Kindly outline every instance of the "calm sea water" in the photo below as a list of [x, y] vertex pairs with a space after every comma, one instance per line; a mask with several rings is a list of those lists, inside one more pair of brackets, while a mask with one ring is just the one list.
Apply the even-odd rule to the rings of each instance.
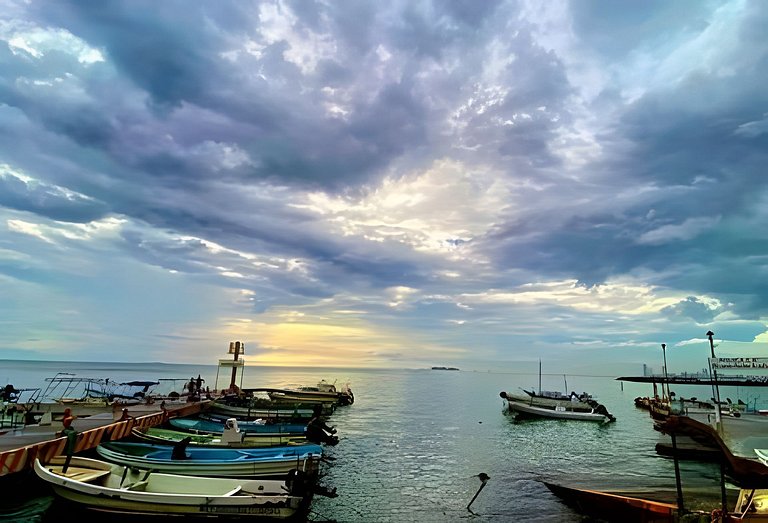
[[[652, 492], [673, 501], [675, 488], [673, 461], [656, 455], [654, 445], [659, 439], [646, 412], [634, 408], [633, 398], [650, 394], [649, 385], [616, 382], [612, 377], [567, 376], [569, 388], [594, 394], [617, 418], [616, 423], [601, 425], [589, 422], [546, 420], [518, 422], [503, 414], [499, 392], [538, 387], [538, 376], [508, 373], [424, 370], [326, 369], [245, 367], [243, 387], [313, 384], [322, 379], [350, 384], [356, 398], [353, 406], [337, 409], [329, 423], [337, 428], [341, 443], [326, 450], [334, 460], [324, 468], [323, 484], [337, 489], [339, 497], [314, 499], [310, 521], [369, 522], [524, 521], [559, 522], [582, 521], [580, 516], [565, 506], [541, 484], [543, 480], [595, 489], [616, 489]], [[0, 361], [0, 377], [20, 388], [38, 386], [58, 372], [122, 381], [167, 378], [187, 379], [200, 373], [212, 389], [216, 381], [216, 367], [195, 365]], [[32, 515], [28, 520], [51, 521], [60, 519], [62, 508], [33, 476], [15, 481], [21, 497], [6, 493], [0, 505], [0, 513], [7, 514], [23, 500]], [[711, 506], [719, 497], [719, 471], [713, 465], [685, 462], [681, 465], [687, 505]], [[711, 391], [703, 387], [679, 391], [687, 396], [710, 397]], [[562, 389], [562, 377], [545, 377], [544, 389]], [[480, 487], [479, 472], [491, 477], [468, 511], [466, 507]], [[104, 516], [77, 514], [82, 521], [104, 521]], [[721, 397], [752, 399], [722, 388]], [[218, 376], [219, 387], [229, 381], [229, 374]], [[147, 518], [127, 517], [120, 521], [140, 521]]]

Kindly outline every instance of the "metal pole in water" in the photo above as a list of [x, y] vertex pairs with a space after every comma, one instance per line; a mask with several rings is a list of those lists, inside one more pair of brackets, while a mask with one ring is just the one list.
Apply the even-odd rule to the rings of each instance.
[[467, 506], [467, 510], [471, 512], [470, 507], [484, 487], [490, 478], [491, 477], [484, 473], [481, 473], [476, 476], [481, 480], [481, 485], [480, 487]]
[[673, 430], [670, 434], [672, 443], [673, 453], [673, 458], [675, 475], [677, 495], [677, 499], [678, 511], [680, 514], [684, 514], [684, 508], [683, 495], [681, 481], [681, 477], [678, 458], [677, 452], [676, 437]]
[[[722, 428], [720, 404], [719, 387], [717, 381], [717, 375], [715, 367], [710, 363], [712, 375], [713, 385], [715, 393], [715, 403], [716, 401], [715, 416], [718, 433], [721, 432]], [[711, 330], [706, 333], [709, 340], [711, 352], [711, 357], [714, 361], [715, 356], [713, 338], [714, 334]]]

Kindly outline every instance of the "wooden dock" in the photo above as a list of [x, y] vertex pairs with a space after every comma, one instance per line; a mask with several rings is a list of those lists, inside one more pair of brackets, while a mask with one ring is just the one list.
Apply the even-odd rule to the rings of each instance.
[[651, 376], [624, 376], [616, 378], [614, 380], [640, 383], [661, 384], [709, 385], [751, 387], [768, 387], [768, 377], [760, 376], [737, 376], [717, 375], [716, 379], [712, 377], [702, 376], [689, 376], [673, 375], [665, 376], [653, 375]]
[[[74, 453], [85, 451], [97, 447], [101, 442], [119, 440], [129, 436], [133, 428], [143, 428], [161, 425], [170, 417], [179, 417], [197, 414], [204, 408], [208, 401], [194, 402], [184, 406], [129, 419], [124, 421], [118, 421], [92, 429], [77, 433]], [[1, 452], [0, 457], [0, 477], [32, 469], [35, 459], [39, 457], [43, 461], [47, 461], [55, 456], [65, 454], [67, 445], [67, 438], [63, 436], [57, 438]]]

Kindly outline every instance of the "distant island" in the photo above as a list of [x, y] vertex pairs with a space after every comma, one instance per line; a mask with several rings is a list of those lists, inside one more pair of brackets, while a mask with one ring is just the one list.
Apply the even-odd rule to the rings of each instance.
[[446, 370], [457, 371], [461, 370], [458, 368], [452, 367], [434, 366], [436, 367], [431, 367], [432, 370]]

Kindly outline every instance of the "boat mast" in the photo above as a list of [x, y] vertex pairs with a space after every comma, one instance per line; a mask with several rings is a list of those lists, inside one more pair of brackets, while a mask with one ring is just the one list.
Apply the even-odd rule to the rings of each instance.
[[541, 370], [542, 372], [541, 363], [541, 358], [539, 361], [539, 395], [543, 394], [542, 393], [541, 382]]
[[241, 349], [241, 344], [242, 346], [242, 351], [244, 354], [244, 343], [242, 345], [239, 340], [234, 342], [230, 342], [230, 348], [229, 352], [234, 354], [234, 364], [232, 369], [230, 389], [235, 391], [236, 385], [237, 364]]

